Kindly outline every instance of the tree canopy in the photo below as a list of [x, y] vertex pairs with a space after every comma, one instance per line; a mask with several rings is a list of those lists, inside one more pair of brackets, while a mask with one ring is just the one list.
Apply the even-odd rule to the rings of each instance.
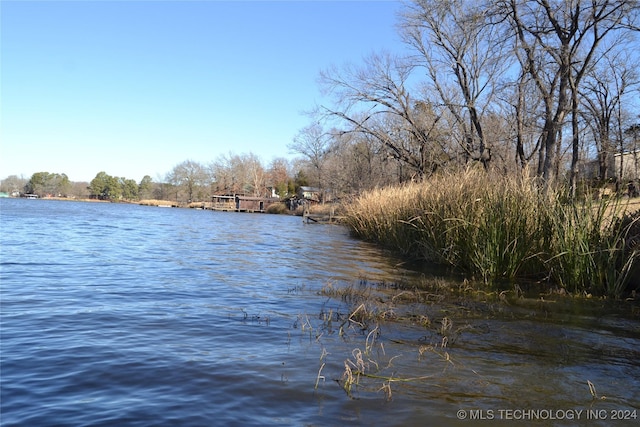
[[53, 196], [61, 196], [67, 194], [71, 187], [69, 179], [63, 172], [63, 174], [44, 172], [37, 172], [32, 175], [30, 179], [26, 184], [24, 189], [25, 193], [31, 194], [35, 194], [41, 197], [48, 195]]

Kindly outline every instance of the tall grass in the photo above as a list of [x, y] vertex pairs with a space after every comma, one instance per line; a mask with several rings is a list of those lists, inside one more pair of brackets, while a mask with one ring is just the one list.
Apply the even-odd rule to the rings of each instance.
[[569, 200], [564, 189], [542, 188], [535, 179], [494, 177], [476, 169], [456, 174], [444, 174], [422, 183], [412, 183], [398, 187], [373, 190], [362, 195], [347, 207], [346, 222], [354, 234], [364, 239], [376, 242], [405, 256], [447, 264], [486, 282], [524, 277], [539, 279], [545, 278], [573, 293], [586, 292], [619, 297], [624, 290], [628, 274], [636, 260], [636, 251], [624, 250], [628, 229], [620, 220], [623, 205], [615, 199], [595, 201], [588, 195], [578, 201]]
[[621, 225], [622, 205], [618, 199], [607, 199], [595, 201], [590, 197], [578, 203], [564, 203], [560, 201], [552, 205], [544, 206], [549, 210], [543, 215], [550, 238], [548, 244], [549, 249], [543, 261], [549, 272], [552, 279], [564, 288], [573, 293], [584, 291], [619, 297], [624, 289], [628, 273], [637, 253], [627, 253], [624, 249], [627, 230]]

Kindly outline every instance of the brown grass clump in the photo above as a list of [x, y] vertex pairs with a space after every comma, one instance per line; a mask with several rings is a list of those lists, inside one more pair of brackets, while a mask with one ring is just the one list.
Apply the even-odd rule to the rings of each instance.
[[173, 206], [176, 204], [173, 202], [164, 200], [152, 199], [146, 199], [138, 201], [138, 204], [148, 206]]
[[285, 203], [280, 202], [278, 203], [274, 203], [270, 205], [265, 209], [266, 213], [275, 214], [284, 214], [288, 213], [289, 210]]

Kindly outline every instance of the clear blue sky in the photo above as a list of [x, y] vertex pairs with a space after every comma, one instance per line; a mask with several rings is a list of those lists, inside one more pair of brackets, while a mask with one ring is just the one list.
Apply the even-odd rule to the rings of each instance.
[[395, 29], [396, 15], [403, 5], [390, 1], [256, 1], [6, 1], [1, 2], [0, 180], [12, 174], [28, 178], [36, 172], [66, 173], [72, 181], [90, 181], [100, 171], [138, 181], [146, 174], [155, 179], [188, 158], [206, 164], [223, 154], [255, 153], [267, 164], [273, 157], [294, 157], [287, 147], [297, 132], [310, 121], [302, 112], [323, 102], [316, 79], [321, 69], [350, 62], [359, 63], [363, 57], [380, 49], [398, 53], [402, 46]]

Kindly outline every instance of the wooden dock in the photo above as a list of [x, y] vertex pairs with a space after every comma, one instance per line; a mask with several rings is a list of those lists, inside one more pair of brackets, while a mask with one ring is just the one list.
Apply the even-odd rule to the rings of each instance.
[[309, 206], [305, 205], [303, 212], [303, 221], [308, 224], [313, 223], [336, 223], [340, 222], [345, 218], [342, 216], [336, 216], [333, 207], [331, 207], [329, 214], [314, 214], [310, 213]]
[[210, 209], [218, 211], [244, 212], [255, 213], [264, 213], [270, 205], [281, 202], [279, 198], [269, 197], [258, 197], [235, 194], [233, 195], [216, 195], [212, 196], [211, 205]]

